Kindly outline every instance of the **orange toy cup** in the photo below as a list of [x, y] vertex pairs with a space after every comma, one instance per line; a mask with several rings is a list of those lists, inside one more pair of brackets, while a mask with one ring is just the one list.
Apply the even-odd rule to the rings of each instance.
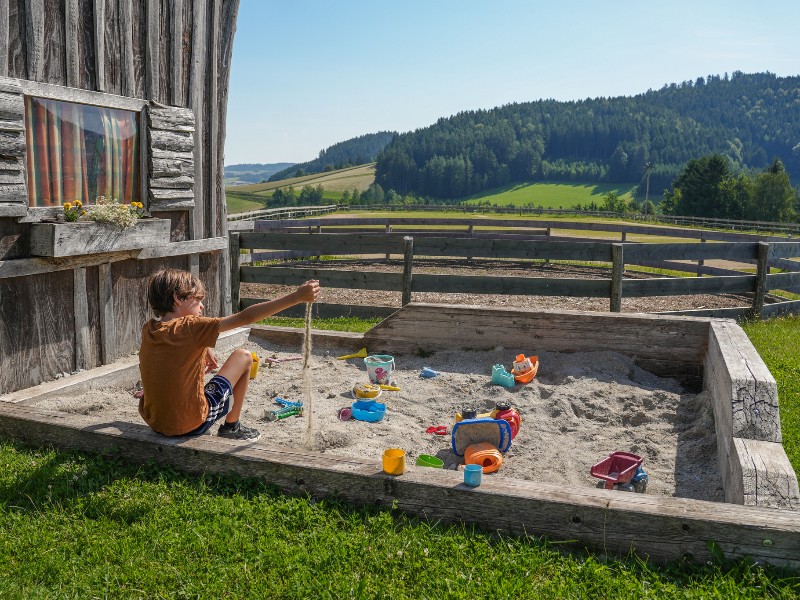
[[389, 448], [384, 451], [382, 456], [383, 470], [386, 473], [390, 475], [400, 475], [404, 473], [406, 462], [406, 454], [404, 450], [397, 448]]

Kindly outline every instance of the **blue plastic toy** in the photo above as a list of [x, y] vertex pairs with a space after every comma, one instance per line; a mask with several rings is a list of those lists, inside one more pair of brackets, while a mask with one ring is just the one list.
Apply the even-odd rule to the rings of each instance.
[[354, 419], [369, 422], [376, 422], [383, 419], [386, 411], [386, 406], [384, 404], [369, 400], [370, 401], [357, 401], [351, 404], [352, 415]]
[[435, 377], [439, 375], [439, 372], [436, 371], [428, 367], [424, 367], [420, 372], [420, 376], [426, 378], [430, 378]]

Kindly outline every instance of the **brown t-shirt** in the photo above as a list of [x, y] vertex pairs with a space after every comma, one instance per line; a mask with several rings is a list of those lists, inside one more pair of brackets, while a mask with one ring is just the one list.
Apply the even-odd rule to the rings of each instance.
[[199, 427], [207, 418], [208, 408], [204, 393], [205, 359], [207, 348], [216, 345], [221, 319], [195, 316], [186, 316], [165, 322], [150, 320], [143, 326], [139, 358], [144, 397], [139, 406], [140, 415], [152, 429], [165, 435], [182, 435]]

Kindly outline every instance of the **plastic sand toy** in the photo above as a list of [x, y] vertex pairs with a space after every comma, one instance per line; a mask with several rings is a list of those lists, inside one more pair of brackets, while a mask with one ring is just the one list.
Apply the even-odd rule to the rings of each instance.
[[369, 383], [362, 383], [354, 386], [353, 391], [354, 398], [374, 399], [380, 396], [383, 390], [377, 385]]
[[386, 405], [369, 400], [362, 400], [353, 403], [351, 406], [352, 415], [354, 419], [369, 422], [376, 422], [383, 419], [386, 411]]
[[492, 383], [509, 388], [513, 387], [516, 383], [513, 375], [507, 371], [505, 367], [501, 364], [495, 364], [492, 368]]
[[502, 454], [496, 447], [486, 441], [468, 446], [465, 450], [464, 455], [464, 460], [465, 464], [473, 464], [480, 465], [484, 473], [489, 473], [497, 471], [502, 464], [503, 460]]
[[637, 455], [626, 452], [613, 452], [606, 458], [592, 466], [590, 470], [591, 475], [605, 482], [605, 489], [613, 489], [614, 485], [625, 484], [629, 483], [643, 462], [643, 458]]
[[518, 383], [525, 384], [531, 382], [537, 374], [539, 365], [538, 356], [527, 357], [527, 359], [524, 354], [518, 354], [512, 368], [512, 373], [517, 384]]

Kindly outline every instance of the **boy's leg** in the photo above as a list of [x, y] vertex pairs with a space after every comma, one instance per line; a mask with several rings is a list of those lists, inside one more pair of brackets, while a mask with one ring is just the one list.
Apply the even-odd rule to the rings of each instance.
[[249, 382], [250, 371], [252, 364], [252, 354], [245, 349], [239, 348], [232, 353], [216, 374], [226, 378], [231, 384], [233, 388], [233, 404], [225, 420], [228, 423], [234, 423], [239, 420]]

